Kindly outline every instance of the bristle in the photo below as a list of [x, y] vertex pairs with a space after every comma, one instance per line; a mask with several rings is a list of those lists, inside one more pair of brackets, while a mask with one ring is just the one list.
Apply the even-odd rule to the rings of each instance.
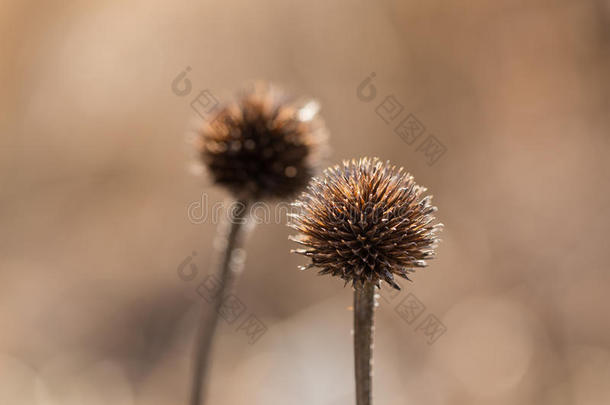
[[323, 122], [317, 115], [317, 110], [313, 108], [311, 102], [301, 106], [270, 85], [258, 83], [242, 92], [236, 101], [219, 109], [212, 119], [204, 125], [199, 134], [198, 150], [208, 172], [216, 183], [230, 190], [236, 197], [253, 200], [274, 199], [282, 199], [294, 195], [303, 189], [317, 169], [325, 144], [326, 132]]
[[433, 258], [438, 239], [437, 232], [443, 227], [433, 224], [436, 208], [431, 205], [431, 196], [424, 196], [425, 188], [415, 184], [413, 177], [400, 168], [382, 162], [376, 158], [363, 158], [358, 160], [347, 161], [325, 170], [322, 176], [313, 179], [306, 192], [302, 193], [296, 205], [300, 208], [300, 213], [292, 216], [291, 227], [301, 233], [293, 239], [307, 248], [293, 251], [311, 258], [311, 265], [320, 268], [320, 274], [331, 274], [357, 286], [368, 280], [378, 284], [381, 279], [396, 289], [400, 289], [393, 276], [399, 276], [408, 280], [407, 274], [415, 268], [427, 266], [426, 260]]

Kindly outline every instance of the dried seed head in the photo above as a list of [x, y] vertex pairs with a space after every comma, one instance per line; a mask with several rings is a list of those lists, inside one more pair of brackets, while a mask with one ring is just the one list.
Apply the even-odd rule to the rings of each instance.
[[394, 279], [395, 275], [408, 279], [408, 273], [416, 267], [426, 267], [426, 260], [433, 258], [438, 241], [437, 234], [443, 224], [433, 224], [436, 207], [431, 205], [431, 196], [424, 196], [426, 188], [417, 185], [412, 176], [403, 170], [374, 158], [363, 158], [359, 160], [346, 161], [324, 171], [323, 175], [314, 179], [308, 188], [295, 204], [300, 212], [292, 216], [291, 226], [301, 234], [290, 238], [305, 247], [293, 251], [311, 258], [311, 264], [302, 268], [317, 267], [321, 269], [319, 273], [337, 276], [354, 285], [361, 285], [367, 280], [379, 286], [380, 279], [400, 290]]
[[326, 132], [322, 120], [317, 116], [318, 106], [314, 101], [300, 102], [289, 98], [277, 89], [268, 84], [256, 83], [241, 93], [237, 100], [220, 108], [210, 121], [204, 125], [197, 139], [197, 148], [201, 158], [215, 183], [225, 187], [240, 199], [258, 200], [270, 198], [282, 199], [296, 194], [304, 188], [317, 169], [325, 144]]

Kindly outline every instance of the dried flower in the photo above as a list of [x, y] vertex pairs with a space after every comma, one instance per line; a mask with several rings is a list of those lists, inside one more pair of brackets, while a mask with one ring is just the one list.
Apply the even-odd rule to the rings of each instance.
[[305, 187], [317, 169], [326, 136], [324, 124], [317, 115], [318, 105], [314, 101], [302, 102], [289, 98], [270, 84], [257, 83], [241, 93], [237, 100], [220, 108], [211, 121], [206, 123], [200, 132], [197, 145], [201, 157], [215, 183], [223, 186], [230, 190], [236, 198], [244, 200], [260, 200], [270, 198], [281, 199], [295, 195]]
[[248, 216], [247, 207], [251, 204], [267, 199], [282, 199], [293, 195], [304, 189], [317, 169], [325, 148], [326, 131], [322, 121], [317, 115], [318, 105], [314, 101], [305, 102], [289, 98], [271, 85], [257, 83], [241, 93], [237, 100], [219, 108], [210, 121], [205, 122], [196, 139], [198, 153], [215, 183], [228, 189], [244, 209], [231, 214], [230, 225], [219, 266], [219, 289], [215, 294], [211, 316], [202, 317], [196, 339], [193, 360], [193, 376], [190, 401], [191, 405], [200, 405], [204, 396], [204, 389], [213, 340], [218, 323], [221, 306], [229, 295], [236, 276], [232, 265], [235, 252], [242, 245], [244, 229], [242, 225]]
[[301, 213], [292, 215], [293, 221], [291, 226], [301, 234], [290, 238], [306, 247], [293, 251], [311, 258], [311, 264], [301, 268], [319, 267], [319, 274], [331, 274], [355, 285], [363, 285], [366, 280], [379, 286], [379, 281], [383, 280], [395, 288], [400, 289], [394, 279], [395, 275], [408, 279], [408, 273], [416, 267], [426, 267], [426, 260], [433, 258], [438, 241], [437, 233], [443, 224], [433, 224], [436, 207], [431, 205], [431, 196], [424, 196], [426, 188], [417, 185], [412, 176], [402, 169], [374, 158], [364, 158], [357, 160], [347, 161], [324, 171], [322, 176], [315, 178], [296, 203]]

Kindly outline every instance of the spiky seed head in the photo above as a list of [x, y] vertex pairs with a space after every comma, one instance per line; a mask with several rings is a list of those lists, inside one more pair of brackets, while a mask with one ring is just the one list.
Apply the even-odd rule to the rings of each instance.
[[319, 161], [325, 150], [326, 131], [323, 122], [317, 113], [319, 108], [316, 102], [291, 98], [275, 87], [261, 82], [252, 85], [242, 91], [234, 101], [219, 108], [210, 120], [204, 124], [197, 138], [196, 146], [201, 158], [214, 182], [226, 188], [237, 198], [250, 200], [281, 199], [292, 196], [303, 190], [319, 166]]
[[425, 196], [426, 188], [416, 184], [412, 176], [402, 169], [374, 158], [362, 158], [358, 160], [346, 161], [324, 171], [322, 175], [313, 179], [308, 188], [295, 203], [298, 213], [292, 215], [290, 226], [300, 233], [290, 238], [304, 247], [293, 251], [311, 258], [311, 263], [300, 268], [319, 267], [319, 273], [337, 276], [357, 287], [367, 281], [372, 282], [378, 286], [381, 279], [397, 289], [401, 289], [395, 281], [395, 275], [408, 279], [408, 273], [419, 267], [426, 267], [428, 259], [433, 258], [438, 241], [437, 234], [443, 224], [434, 224], [436, 207], [431, 205], [431, 196]]

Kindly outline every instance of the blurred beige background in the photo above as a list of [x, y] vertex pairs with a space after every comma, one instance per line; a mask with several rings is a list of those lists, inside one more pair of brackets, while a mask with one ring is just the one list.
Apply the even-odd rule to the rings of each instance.
[[[214, 262], [212, 247], [216, 224], [189, 222], [186, 208], [206, 192], [211, 205], [227, 196], [188, 171], [192, 158], [186, 136], [196, 123], [189, 101], [206, 88], [223, 101], [247, 80], [262, 78], [276, 82], [294, 93], [317, 97], [331, 134], [331, 162], [372, 154], [404, 166], [435, 195], [439, 218], [446, 225], [438, 257], [390, 302], [379, 302], [376, 333], [374, 389], [377, 404], [513, 404], [610, 404], [610, 288], [608, 236], [609, 212], [610, 2], [589, 0], [418, 1], [168, 1], [69, 1], [3, 1], [0, 9], [0, 403], [32, 405], [79, 404], [185, 404], [189, 380], [189, 355], [195, 320], [203, 302], [195, 290]], [[269, 329], [254, 345], [234, 324], [222, 326], [215, 353], [210, 392], [210, 404], [353, 404], [350, 290], [337, 280], [296, 269], [304, 260], [289, 253], [288, 228], [274, 223], [258, 225], [246, 244], [249, 252], [236, 295]], [[408, 145], [375, 112], [376, 105], [391, 94], [426, 127], [447, 149], [433, 166], [416, 144]], [[394, 309], [411, 292], [426, 308], [424, 314], [409, 325]], [[447, 331], [431, 345], [417, 325], [429, 314], [439, 317]], [[357, 98], [356, 87], [374, 71], [377, 99], [368, 103]], [[192, 93], [181, 98], [172, 92], [172, 81], [189, 65]], [[176, 269], [191, 253], [200, 275], [192, 283], [178, 279]]]

